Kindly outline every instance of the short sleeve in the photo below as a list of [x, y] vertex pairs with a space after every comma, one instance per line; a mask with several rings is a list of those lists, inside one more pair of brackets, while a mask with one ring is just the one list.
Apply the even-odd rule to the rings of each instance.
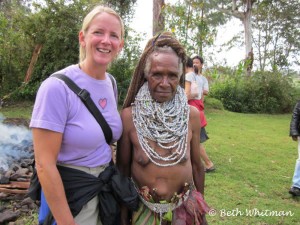
[[195, 80], [194, 76], [195, 76], [193, 72], [188, 72], [190, 73], [186, 73], [185, 78], [186, 81], [193, 82], [191, 81]]
[[67, 93], [65, 85], [61, 81], [56, 78], [47, 78], [41, 85], [38, 91], [30, 123], [30, 128], [41, 128], [63, 133], [66, 123], [68, 115], [68, 104], [67, 97], [68, 93]]

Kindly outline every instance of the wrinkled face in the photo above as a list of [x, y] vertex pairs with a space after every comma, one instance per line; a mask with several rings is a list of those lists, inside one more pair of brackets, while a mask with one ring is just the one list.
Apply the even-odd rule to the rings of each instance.
[[81, 31], [79, 35], [80, 44], [86, 49], [86, 59], [90, 60], [94, 63], [102, 65], [107, 65], [112, 62], [115, 57], [121, 50], [123, 46], [123, 41], [121, 35], [121, 31], [122, 27], [119, 21], [115, 16], [105, 12], [104, 12], [95, 16], [91, 22], [85, 34]]
[[161, 103], [171, 100], [174, 96], [176, 92], [180, 80], [181, 72], [179, 68], [179, 58], [175, 53], [171, 52], [167, 53], [154, 53], [151, 57], [151, 65], [149, 73], [147, 77], [149, 89], [152, 98]]
[[199, 72], [201, 73], [203, 65], [199, 59], [198, 58], [194, 58], [196, 59], [193, 59], [193, 65], [197, 67]]

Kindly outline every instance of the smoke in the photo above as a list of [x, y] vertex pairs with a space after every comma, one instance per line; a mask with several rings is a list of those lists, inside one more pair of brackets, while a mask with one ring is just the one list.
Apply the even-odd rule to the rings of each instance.
[[9, 167], [13, 163], [18, 161], [23, 158], [29, 158], [33, 155], [33, 151], [31, 151], [32, 141], [32, 136], [31, 131], [27, 128], [23, 126], [9, 125], [3, 123], [4, 117], [0, 113], [0, 169], [6, 171]]

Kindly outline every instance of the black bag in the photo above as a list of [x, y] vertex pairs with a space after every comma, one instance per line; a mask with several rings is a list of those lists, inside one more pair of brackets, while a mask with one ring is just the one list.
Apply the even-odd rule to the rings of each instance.
[[35, 166], [35, 159], [32, 164], [33, 172], [33, 173], [30, 180], [30, 185], [28, 191], [28, 196], [34, 201], [40, 201], [41, 199], [41, 186], [38, 178], [37, 173]]
[[114, 164], [115, 170], [115, 172], [111, 179], [111, 183], [113, 192], [117, 199], [117, 201], [122, 203], [129, 209], [135, 212], [138, 208], [139, 200], [138, 193], [133, 183], [130, 178], [123, 175]]
[[139, 200], [138, 193], [134, 186], [133, 182], [127, 177], [124, 176], [112, 162], [111, 162], [109, 166], [101, 173], [102, 178], [108, 182], [105, 182], [105, 187], [101, 188], [102, 192], [100, 192], [99, 197], [100, 201], [99, 202], [99, 211], [102, 224], [108, 225], [113, 224], [118, 224], [120, 217], [120, 211], [118, 203], [123, 203], [129, 210], [136, 211], [138, 208]]

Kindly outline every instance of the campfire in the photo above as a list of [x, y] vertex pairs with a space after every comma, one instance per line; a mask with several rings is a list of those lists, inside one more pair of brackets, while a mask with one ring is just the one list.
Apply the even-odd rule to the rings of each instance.
[[8, 223], [16, 220], [21, 217], [27, 217], [31, 215], [34, 210], [36, 212], [37, 206], [27, 195], [28, 190], [32, 173], [33, 151], [32, 138], [31, 133], [28, 127], [28, 121], [24, 119], [20, 119], [16, 118], [12, 119], [5, 119], [0, 116], [0, 191], [0, 224]]

